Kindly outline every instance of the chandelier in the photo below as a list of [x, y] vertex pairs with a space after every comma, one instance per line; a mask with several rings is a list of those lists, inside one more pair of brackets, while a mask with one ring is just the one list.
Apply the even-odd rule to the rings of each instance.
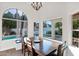
[[31, 4], [33, 8], [37, 11], [42, 7], [42, 2], [32, 2]]

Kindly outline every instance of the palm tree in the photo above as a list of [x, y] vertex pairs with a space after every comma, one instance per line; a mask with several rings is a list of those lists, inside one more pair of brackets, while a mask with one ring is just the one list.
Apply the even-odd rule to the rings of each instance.
[[60, 35], [62, 35], [62, 30], [61, 26], [62, 28], [62, 23], [61, 22], [58, 22], [55, 24], [55, 28], [59, 29], [55, 32], [59, 32]]

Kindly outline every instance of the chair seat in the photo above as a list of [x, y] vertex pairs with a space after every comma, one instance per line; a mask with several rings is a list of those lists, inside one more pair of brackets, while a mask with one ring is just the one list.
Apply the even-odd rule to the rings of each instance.
[[58, 56], [54, 53], [58, 50], [56, 49], [54, 50], [45, 56]]

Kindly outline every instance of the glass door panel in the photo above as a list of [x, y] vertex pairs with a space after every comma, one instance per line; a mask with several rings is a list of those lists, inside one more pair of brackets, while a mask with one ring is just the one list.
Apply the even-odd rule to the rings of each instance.
[[46, 38], [51, 38], [52, 36], [52, 22], [49, 20], [47, 20], [43, 22], [43, 37]]
[[39, 20], [35, 20], [34, 23], [34, 41], [38, 41], [39, 39]]

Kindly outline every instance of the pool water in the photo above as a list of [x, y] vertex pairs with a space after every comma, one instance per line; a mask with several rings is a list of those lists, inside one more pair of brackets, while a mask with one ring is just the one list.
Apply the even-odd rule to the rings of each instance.
[[4, 35], [3, 40], [9, 40], [17, 38], [16, 35], [11, 35], [13, 36], [5, 36]]

